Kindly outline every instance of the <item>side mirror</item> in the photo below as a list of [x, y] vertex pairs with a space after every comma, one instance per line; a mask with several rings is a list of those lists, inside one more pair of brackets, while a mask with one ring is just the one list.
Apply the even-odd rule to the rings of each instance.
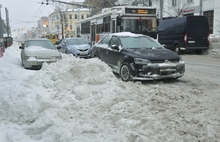
[[119, 46], [115, 44], [110, 46], [112, 47], [110, 48], [117, 50], [119, 49]]
[[166, 48], [166, 45], [164, 44], [161, 45], [165, 48]]
[[57, 49], [61, 49], [61, 46], [57, 46]]
[[24, 49], [24, 46], [19, 46], [19, 49]]

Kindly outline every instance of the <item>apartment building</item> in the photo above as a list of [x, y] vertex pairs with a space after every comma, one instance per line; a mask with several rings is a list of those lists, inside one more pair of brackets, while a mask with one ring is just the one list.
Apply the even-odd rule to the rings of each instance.
[[72, 37], [76, 37], [76, 33], [75, 29], [76, 23], [77, 21], [88, 17], [90, 13], [90, 9], [86, 8], [69, 8], [71, 9], [61, 10], [57, 10], [52, 13], [48, 16], [48, 24], [47, 26], [48, 30], [47, 30], [49, 34], [58, 34], [59, 39], [64, 38]]

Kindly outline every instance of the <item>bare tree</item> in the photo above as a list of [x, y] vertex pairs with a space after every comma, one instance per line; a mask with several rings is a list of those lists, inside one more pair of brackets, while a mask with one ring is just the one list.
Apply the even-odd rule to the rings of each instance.
[[56, 14], [57, 12], [60, 18], [61, 31], [62, 39], [64, 39], [64, 30], [66, 29], [64, 29], [66, 25], [66, 20], [65, 5], [64, 4], [54, 3], [55, 9], [54, 11]]
[[95, 14], [100, 13], [104, 7], [105, 8], [116, 6], [115, 5], [115, 1], [117, 0], [85, 0], [84, 4], [89, 6], [92, 7], [93, 7], [92, 10], [92, 15]]
[[182, 16], [183, 12], [190, 8], [190, 4], [188, 3], [183, 3], [182, 0], [175, 0], [177, 1], [172, 1], [172, 3], [168, 2], [167, 5], [164, 5], [169, 9], [162, 11], [168, 15], [168, 17], [178, 17]]
[[151, 6], [152, 6], [152, 0], [135, 0], [132, 2], [132, 6], [148, 6], [146, 7]]

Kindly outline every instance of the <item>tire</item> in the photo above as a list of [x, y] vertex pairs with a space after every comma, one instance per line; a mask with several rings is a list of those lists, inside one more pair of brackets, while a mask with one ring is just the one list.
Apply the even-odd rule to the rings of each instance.
[[203, 52], [203, 50], [199, 49], [201, 50], [195, 50], [195, 52], [197, 55], [201, 55]]
[[24, 66], [23, 61], [23, 59], [21, 59], [21, 65]]
[[181, 53], [179, 45], [175, 45], [174, 52], [178, 54], [179, 55], [181, 55]]
[[120, 78], [124, 81], [130, 81], [131, 79], [131, 69], [129, 64], [127, 63], [123, 63], [120, 68], [120, 70], [119, 74]]

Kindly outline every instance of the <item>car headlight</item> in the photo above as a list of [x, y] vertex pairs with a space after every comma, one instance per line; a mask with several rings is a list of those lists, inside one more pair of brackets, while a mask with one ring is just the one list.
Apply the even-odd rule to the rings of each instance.
[[151, 63], [151, 61], [146, 59], [136, 58], [134, 58], [135, 65], [136, 64], [147, 64]]

